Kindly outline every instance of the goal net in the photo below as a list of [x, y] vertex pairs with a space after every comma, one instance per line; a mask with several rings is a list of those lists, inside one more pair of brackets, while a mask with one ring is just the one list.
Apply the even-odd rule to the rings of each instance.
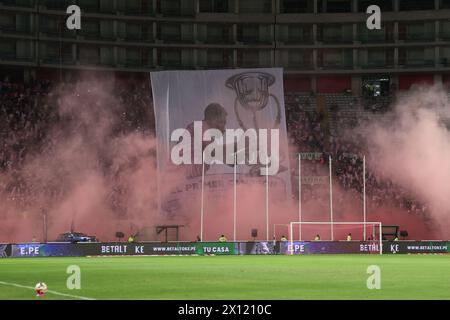
[[382, 226], [381, 222], [291, 222], [289, 225], [289, 240], [292, 244], [293, 241], [354, 241], [379, 243], [381, 252], [382, 238]]

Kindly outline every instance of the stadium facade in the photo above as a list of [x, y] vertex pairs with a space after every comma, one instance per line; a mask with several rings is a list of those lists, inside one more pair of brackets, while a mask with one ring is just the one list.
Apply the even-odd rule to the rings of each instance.
[[[439, 83], [450, 84], [450, 0], [76, 0], [0, 0], [0, 64], [4, 73], [10, 75], [16, 71], [27, 79], [51, 74], [67, 77], [73, 69], [109, 70], [117, 74], [124, 72], [144, 75], [146, 71], [173, 69], [215, 69], [249, 67], [283, 67], [285, 71], [285, 87], [289, 92], [341, 93], [349, 89], [356, 96], [360, 96], [365, 83], [375, 81], [384, 95], [393, 89], [408, 89], [413, 83]], [[69, 31], [65, 25], [67, 6], [77, 3], [82, 11], [82, 30]], [[374, 4], [380, 6], [382, 13], [382, 30], [370, 30], [366, 28], [367, 7]]]

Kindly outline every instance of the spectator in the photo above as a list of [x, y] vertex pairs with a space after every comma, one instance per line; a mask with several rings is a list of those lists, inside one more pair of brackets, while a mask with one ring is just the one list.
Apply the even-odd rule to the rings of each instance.
[[[32, 183], [34, 177], [22, 170], [29, 159], [38, 154], [51, 156], [55, 148], [54, 128], [64, 127], [71, 121], [70, 116], [60, 114], [59, 106], [62, 98], [70, 96], [75, 104], [81, 104], [81, 100], [95, 107], [98, 102], [92, 100], [92, 93], [82, 85], [75, 83], [54, 83], [45, 79], [29, 83], [13, 82], [6, 78], [0, 82], [0, 173], [7, 173], [8, 179], [0, 180], [0, 192], [6, 200], [21, 208], [31, 207], [42, 196], [56, 200], [64, 198], [68, 190], [51, 183], [42, 187]], [[302, 175], [315, 177], [327, 175], [327, 158], [329, 154], [334, 158], [333, 174], [342, 188], [347, 191], [345, 197], [359, 201], [362, 194], [363, 175], [362, 156], [366, 153], [362, 138], [355, 135], [330, 135], [328, 129], [329, 123], [325, 122], [324, 115], [315, 111], [316, 96], [307, 92], [302, 95], [294, 95], [290, 102], [286, 98], [286, 118], [290, 142], [305, 153], [320, 154], [302, 162]], [[129, 86], [118, 81], [113, 91], [111, 108], [119, 120], [113, 126], [112, 135], [119, 136], [128, 133], [148, 133], [154, 131], [154, 117], [150, 114], [152, 110], [152, 103], [148, 88], [138, 85]], [[367, 205], [369, 210], [388, 205], [403, 209], [411, 214], [424, 215], [429, 209], [426, 203], [419, 201], [384, 175], [372, 172], [367, 166], [366, 181]], [[321, 197], [321, 185], [304, 185], [302, 194], [305, 199], [325, 208], [328, 199]], [[109, 197], [112, 209], [119, 212], [123, 211], [121, 199], [126, 191], [123, 186], [115, 186]], [[339, 131], [350, 129], [362, 121], [360, 117], [346, 117], [337, 114], [335, 120]], [[113, 170], [107, 160], [100, 160], [98, 165], [107, 174]], [[81, 131], [81, 128], [67, 126], [66, 130]], [[337, 204], [346, 204], [346, 198], [337, 199]], [[294, 162], [291, 167], [294, 174], [298, 164]], [[354, 104], [361, 103], [355, 97]], [[345, 136], [353, 137], [350, 141]]]

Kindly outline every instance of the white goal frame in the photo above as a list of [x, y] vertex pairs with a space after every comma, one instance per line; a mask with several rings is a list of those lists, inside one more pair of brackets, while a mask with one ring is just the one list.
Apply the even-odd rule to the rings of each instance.
[[[293, 234], [293, 225], [300, 225], [300, 237], [299, 241], [303, 241], [301, 239], [301, 226], [304, 225], [330, 225], [331, 227], [331, 232], [333, 235], [333, 226], [336, 225], [362, 225], [365, 231], [366, 226], [369, 225], [378, 226], [379, 228], [379, 237], [380, 238], [375, 241], [379, 242], [380, 250], [380, 254], [384, 253], [383, 252], [382, 245], [382, 223], [380, 222], [366, 222], [368, 221], [360, 222], [326, 222], [322, 221], [318, 222], [311, 222], [293, 221], [295, 222], [290, 222], [289, 227], [289, 240], [291, 248], [293, 248], [293, 241], [294, 243]], [[364, 241], [368, 241], [365, 238]], [[331, 240], [329, 241], [333, 241], [335, 240]], [[293, 254], [293, 252], [290, 253]]]

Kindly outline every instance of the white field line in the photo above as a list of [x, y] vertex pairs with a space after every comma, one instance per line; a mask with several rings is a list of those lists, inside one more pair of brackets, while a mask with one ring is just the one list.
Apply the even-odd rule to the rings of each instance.
[[[51, 293], [51, 294], [69, 297], [75, 298], [83, 300], [94, 300], [96, 299], [80, 296], [67, 294], [51, 290], [48, 290], [47, 293]], [[0, 285], [13, 286], [15, 287], [28, 289], [35, 290], [35, 288], [34, 287], [19, 285], [21, 284], [11, 283], [0, 281]]]

